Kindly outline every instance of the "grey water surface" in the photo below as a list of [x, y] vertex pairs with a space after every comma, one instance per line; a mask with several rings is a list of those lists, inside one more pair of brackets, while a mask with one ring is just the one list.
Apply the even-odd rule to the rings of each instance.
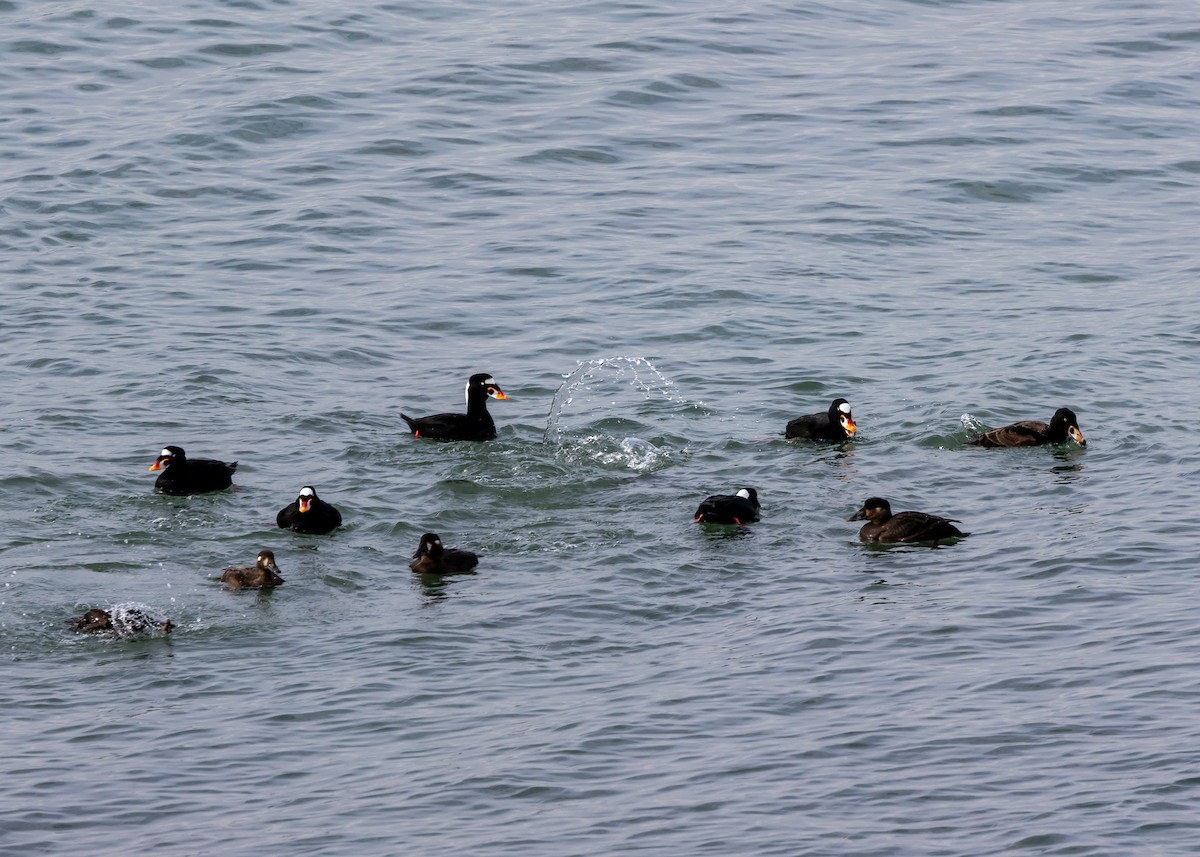
[[[1185, 0], [904, 0], [807, 3], [213, 0], [150, 4], [0, 0], [0, 758], [0, 853], [113, 855], [1171, 855], [1200, 853], [1200, 626], [1196, 589], [1200, 176], [1200, 18]], [[939, 548], [862, 546], [848, 516], [870, 496], [961, 520], [970, 538]], [[500, 436], [486, 445], [414, 440], [398, 416], [460, 409], [466, 377], [489, 371], [510, 397], [490, 404]], [[194, 497], [156, 496], [148, 466], [166, 443], [239, 464], [234, 490]], [[971, 431], [1020, 419], [1047, 420], [1060, 405], [1075, 409], [1088, 446], [986, 451], [966, 445]], [[783, 441], [783, 425], [841, 395], [852, 401], [859, 436], [836, 448]], [[131, 639], [72, 634], [65, 620], [110, 605], [141, 605], [176, 628]], [[280, 531], [273, 517], [307, 483], [341, 509], [346, 526], [326, 537]], [[416, 580], [407, 561], [424, 531], [482, 555], [476, 575]], [[762, 522], [740, 530], [691, 523], [700, 499], [748, 485], [760, 492]], [[224, 591], [213, 577], [271, 548], [287, 582], [273, 592]]]

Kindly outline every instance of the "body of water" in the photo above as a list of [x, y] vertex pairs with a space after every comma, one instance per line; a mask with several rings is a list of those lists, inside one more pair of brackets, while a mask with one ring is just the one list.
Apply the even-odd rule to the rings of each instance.
[[[5, 854], [572, 855], [1176, 855], [1200, 851], [1200, 619], [1192, 609], [1197, 468], [1197, 226], [1200, 221], [1200, 23], [1182, 0], [837, 3], [187, 2], [158, 6], [0, 0], [0, 521], [1, 852]], [[971, 537], [943, 548], [863, 546], [849, 517], [870, 496], [960, 520]], [[444, 444], [412, 439], [399, 417], [458, 409], [470, 374], [490, 372], [510, 398], [492, 403], [496, 441]], [[189, 498], [155, 495], [148, 467], [166, 444], [239, 464], [233, 490]], [[965, 443], [972, 430], [1051, 415], [1061, 405], [1075, 409], [1088, 446], [983, 451]], [[118, 639], [71, 633], [67, 618], [112, 605], [138, 605], [175, 623], [170, 636]], [[849, 398], [859, 435], [837, 448], [784, 441], [786, 422]], [[406, 563], [426, 531], [482, 555], [476, 575], [416, 580]], [[306, 484], [342, 510], [345, 526], [328, 537], [282, 532], [273, 518]], [[763, 519], [747, 529], [697, 527], [691, 517], [701, 498], [756, 487]], [[224, 591], [213, 576], [273, 549], [286, 583], [272, 592]]]

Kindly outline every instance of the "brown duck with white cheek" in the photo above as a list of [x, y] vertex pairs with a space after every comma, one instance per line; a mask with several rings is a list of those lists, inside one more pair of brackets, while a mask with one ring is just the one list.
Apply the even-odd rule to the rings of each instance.
[[859, 539], [868, 542], [904, 543], [933, 542], [962, 538], [970, 535], [953, 526], [957, 520], [915, 511], [905, 511], [893, 515], [889, 501], [878, 497], [870, 497], [848, 520], [867, 520], [859, 532]]
[[440, 536], [434, 533], [426, 533], [421, 536], [419, 545], [410, 562], [410, 568], [414, 573], [426, 575], [471, 574], [479, 560], [477, 554], [465, 550], [444, 548]]
[[276, 563], [273, 552], [269, 550], [261, 550], [257, 557], [256, 565], [251, 567], [233, 567], [224, 569], [219, 578], [224, 585], [231, 589], [254, 588], [258, 589], [276, 587], [285, 582]]
[[1079, 427], [1075, 413], [1071, 409], [1063, 407], [1055, 412], [1049, 424], [1038, 421], [1021, 421], [979, 434], [969, 439], [969, 443], [976, 446], [992, 448], [1001, 447], [1021, 447], [1065, 443], [1069, 438], [1081, 446], [1086, 446], [1086, 442]]
[[807, 415], [793, 419], [786, 426], [785, 437], [791, 439], [803, 439], [826, 442], [840, 442], [854, 437], [857, 430], [848, 401], [842, 397], [833, 401], [827, 412]]

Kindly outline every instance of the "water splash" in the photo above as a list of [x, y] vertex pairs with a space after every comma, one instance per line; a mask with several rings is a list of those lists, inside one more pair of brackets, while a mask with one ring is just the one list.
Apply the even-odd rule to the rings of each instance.
[[[682, 439], [673, 436], [669, 425], [657, 430], [651, 423], [664, 415], [661, 403], [672, 405], [667, 411], [673, 417], [681, 409], [709, 411], [702, 402], [693, 402], [681, 394], [675, 384], [645, 358], [617, 356], [580, 362], [574, 371], [566, 375], [552, 402], [543, 439], [546, 445], [557, 447], [568, 459], [576, 460], [581, 457], [606, 466], [617, 466], [640, 472], [658, 469], [683, 449]], [[592, 407], [586, 411], [591, 420], [583, 427], [569, 431], [563, 427], [563, 415], [586, 399], [604, 400], [604, 409]], [[619, 403], [615, 398], [631, 389], [641, 394], [641, 404], [614, 414], [611, 408]]]
[[970, 413], [962, 413], [959, 418], [961, 424], [969, 436], [983, 432], [986, 428], [985, 424], [980, 421]]

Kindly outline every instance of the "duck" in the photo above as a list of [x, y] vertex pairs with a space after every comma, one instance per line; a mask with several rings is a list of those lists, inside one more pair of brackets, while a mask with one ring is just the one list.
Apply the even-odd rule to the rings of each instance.
[[756, 490], [752, 488], [743, 488], [731, 495], [713, 495], [706, 498], [696, 510], [694, 517], [695, 523], [730, 524], [742, 525], [760, 520], [758, 513], [760, 506]]
[[326, 534], [342, 525], [342, 517], [339, 511], [331, 504], [318, 498], [315, 488], [306, 485], [301, 488], [296, 500], [279, 511], [277, 515], [277, 525], [281, 528], [309, 534]]
[[478, 554], [465, 550], [444, 548], [440, 536], [434, 533], [426, 533], [421, 536], [419, 545], [410, 562], [410, 568], [415, 573], [425, 575], [467, 574], [472, 573], [479, 560]]
[[843, 398], [836, 398], [831, 404], [827, 412], [807, 415], [796, 418], [787, 423], [785, 434], [785, 438], [796, 438], [827, 442], [840, 442], [854, 437], [857, 429], [853, 419], [849, 402]]
[[898, 543], [933, 542], [967, 537], [970, 533], [964, 533], [953, 525], [959, 521], [917, 511], [905, 511], [893, 515], [889, 500], [873, 496], [866, 500], [860, 509], [846, 520], [867, 520], [858, 533], [861, 541]]
[[1086, 446], [1086, 441], [1079, 427], [1075, 413], [1069, 408], [1061, 407], [1053, 415], [1049, 424], [1033, 420], [1016, 422], [996, 429], [978, 434], [970, 438], [968, 444], [987, 448], [1008, 447], [1018, 447], [1065, 443], [1069, 438], [1082, 447]]
[[272, 551], [264, 549], [258, 553], [255, 567], [232, 567], [224, 569], [218, 578], [227, 588], [234, 589], [253, 588], [257, 589], [266, 588], [272, 588], [280, 585], [284, 582]]
[[164, 447], [148, 471], [161, 471], [155, 483], [155, 492], [170, 495], [188, 495], [213, 492], [229, 488], [232, 484], [232, 477], [238, 465], [236, 461], [229, 463], [212, 459], [188, 459], [183, 448], [174, 445]]
[[415, 437], [449, 441], [467, 440], [472, 441], [483, 441], [495, 439], [497, 433], [494, 422], [487, 409], [487, 399], [507, 400], [508, 396], [503, 392], [493, 377], [487, 373], [478, 373], [471, 376], [466, 383], [465, 392], [467, 410], [466, 414], [444, 413], [417, 418], [413, 418], [401, 413], [402, 417]]
[[154, 616], [140, 608], [133, 607], [115, 608], [110, 611], [97, 608], [89, 610], [84, 614], [69, 620], [69, 624], [73, 631], [84, 633], [107, 633], [119, 637], [133, 637], [158, 632], [165, 636], [175, 627], [169, 619]]

